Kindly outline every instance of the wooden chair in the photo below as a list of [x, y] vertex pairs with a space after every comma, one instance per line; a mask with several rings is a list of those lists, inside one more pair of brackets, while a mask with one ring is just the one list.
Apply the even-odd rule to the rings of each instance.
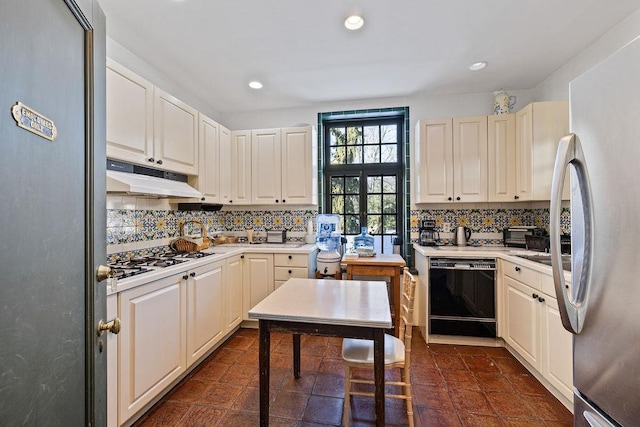
[[[400, 368], [401, 381], [385, 381], [385, 385], [398, 386], [402, 388], [402, 394], [385, 394], [385, 397], [402, 399], [406, 401], [408, 418], [410, 427], [414, 427], [413, 416], [410, 371], [411, 341], [412, 335], [413, 311], [416, 281], [414, 277], [409, 273], [409, 269], [405, 266], [403, 274], [402, 291], [399, 317], [400, 325], [398, 338], [385, 333], [385, 343], [384, 347], [385, 359], [385, 369]], [[357, 339], [343, 339], [342, 356], [346, 371], [345, 379], [344, 426], [349, 426], [351, 395], [369, 396], [373, 397], [375, 393], [353, 390], [353, 384], [374, 384], [373, 380], [353, 377], [354, 368], [360, 369], [365, 368], [373, 369], [373, 341]]]

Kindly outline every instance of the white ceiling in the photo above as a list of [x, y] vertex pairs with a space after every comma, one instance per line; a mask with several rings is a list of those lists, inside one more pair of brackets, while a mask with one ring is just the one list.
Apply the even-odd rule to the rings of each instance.
[[[449, 94], [489, 92], [502, 88], [510, 90], [530, 89], [634, 11], [640, 7], [638, 0], [294, 0], [99, 0], [106, 15], [108, 36], [186, 88], [199, 95], [220, 113], [302, 106], [323, 102], [409, 96], [420, 93]], [[350, 32], [343, 27], [343, 21], [352, 11], [361, 11], [366, 25], [358, 32]], [[489, 62], [488, 68], [478, 72], [467, 71], [470, 64], [480, 60]], [[262, 81], [265, 87], [258, 92], [246, 86], [252, 78]]]

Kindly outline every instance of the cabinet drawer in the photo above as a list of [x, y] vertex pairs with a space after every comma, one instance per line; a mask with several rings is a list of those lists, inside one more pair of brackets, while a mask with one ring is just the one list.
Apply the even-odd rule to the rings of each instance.
[[304, 254], [274, 254], [274, 266], [293, 267], [308, 267], [308, 255]]
[[299, 267], [275, 267], [275, 277], [274, 277], [276, 281], [285, 281], [291, 278], [308, 278], [308, 269]]
[[505, 275], [523, 283], [537, 290], [541, 290], [540, 277], [540, 273], [532, 269], [523, 266], [518, 264], [507, 261], [503, 261], [503, 271]]
[[[540, 290], [544, 293], [551, 297], [556, 298], [555, 286], [553, 276], [545, 274], [541, 274], [541, 286]], [[570, 291], [571, 287], [570, 277], [569, 279], [569, 273], [565, 273], [565, 285]]]

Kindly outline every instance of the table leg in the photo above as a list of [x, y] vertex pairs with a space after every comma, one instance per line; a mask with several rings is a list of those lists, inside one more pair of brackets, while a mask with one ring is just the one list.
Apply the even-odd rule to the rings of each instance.
[[293, 365], [294, 375], [295, 379], [300, 378], [300, 334], [293, 334]]
[[394, 334], [397, 338], [399, 336], [400, 314], [401, 316], [400, 309], [400, 268], [395, 268], [395, 274], [391, 278], [392, 297], [393, 299], [392, 303], [394, 308]]
[[268, 427], [269, 423], [269, 385], [270, 363], [270, 333], [267, 322], [264, 320], [259, 320], [259, 363], [260, 413], [260, 427]]
[[375, 394], [375, 402], [376, 426], [380, 427], [385, 425], [385, 401], [384, 378], [385, 373], [384, 364], [384, 329], [375, 329], [374, 334], [374, 372]]

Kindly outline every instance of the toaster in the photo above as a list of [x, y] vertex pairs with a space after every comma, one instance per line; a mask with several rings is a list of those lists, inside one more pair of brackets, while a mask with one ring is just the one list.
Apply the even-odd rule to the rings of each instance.
[[284, 230], [267, 230], [266, 233], [266, 243], [285, 243], [286, 235], [286, 231]]

